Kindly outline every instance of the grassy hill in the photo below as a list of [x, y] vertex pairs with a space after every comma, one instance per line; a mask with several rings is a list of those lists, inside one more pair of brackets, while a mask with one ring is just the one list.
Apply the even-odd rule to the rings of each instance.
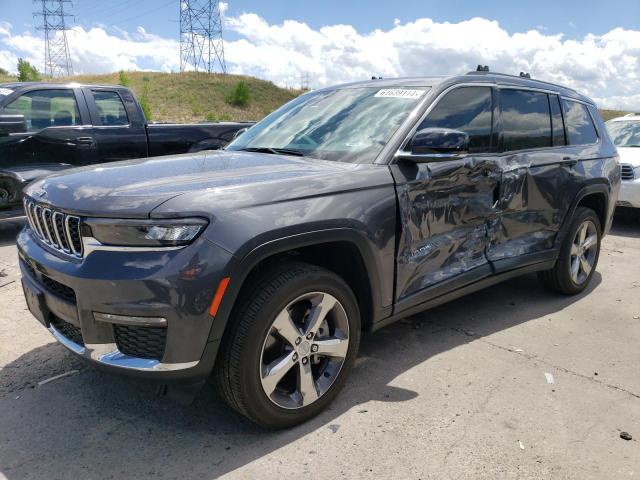
[[[154, 121], [183, 123], [190, 122], [234, 120], [259, 120], [283, 104], [299, 95], [302, 91], [281, 88], [268, 81], [247, 76], [195, 73], [124, 72], [124, 75], [128, 81], [128, 85], [139, 99], [146, 98]], [[120, 83], [120, 74], [116, 72], [111, 74], [79, 75], [71, 77], [54, 79], [55, 82], [71, 82], [114, 85]], [[244, 81], [249, 90], [249, 100], [246, 106], [237, 106], [226, 102], [227, 97], [240, 81]], [[0, 77], [0, 82], [16, 81], [15, 77]]]
[[[212, 74], [191, 72], [187, 73], [125, 72], [129, 85], [139, 99], [146, 98], [154, 121], [167, 122], [199, 122], [205, 120], [259, 120], [283, 104], [299, 95], [299, 91], [280, 88], [270, 82], [247, 76]], [[118, 84], [120, 75], [114, 73], [98, 75], [80, 75], [65, 79], [56, 79], [60, 81], [73, 81], [85, 83]], [[246, 106], [236, 106], [227, 102], [226, 98], [240, 81], [244, 81], [249, 91], [249, 100]]]
[[[124, 72], [130, 87], [139, 99], [146, 98], [154, 121], [165, 122], [193, 122], [223, 120], [259, 120], [283, 104], [299, 95], [302, 91], [280, 88], [270, 82], [247, 76], [194, 73]], [[74, 81], [82, 83], [111, 84], [118, 84], [120, 80], [119, 73], [94, 75], [81, 75], [55, 80], [61, 82]], [[249, 89], [250, 100], [246, 106], [235, 106], [226, 101], [227, 96], [240, 81], [244, 81]], [[605, 121], [629, 112], [610, 110], [599, 110]], [[16, 81], [15, 77], [0, 77], [0, 82]]]

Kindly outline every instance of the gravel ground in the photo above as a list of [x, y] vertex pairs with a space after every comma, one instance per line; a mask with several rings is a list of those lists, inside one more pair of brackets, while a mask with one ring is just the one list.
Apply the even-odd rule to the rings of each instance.
[[[577, 479], [636, 478], [640, 475], [640, 233], [639, 225], [617, 220], [613, 233], [605, 239], [597, 273], [587, 293], [569, 298], [548, 293], [537, 282], [535, 275], [515, 279], [395, 324], [363, 339], [361, 354], [345, 390], [324, 414], [297, 428], [276, 433], [262, 431], [226, 408], [207, 388], [192, 406], [184, 407], [156, 397], [150, 385], [102, 373], [78, 361], [60, 345], [28, 314], [21, 292], [14, 239], [20, 225], [0, 223], [0, 479], [57, 478], [285, 478], [291, 475], [315, 478], [457, 478], [573, 478]], [[79, 372], [38, 387], [41, 380], [74, 370]], [[634, 436], [630, 442], [619, 438], [622, 430]]]

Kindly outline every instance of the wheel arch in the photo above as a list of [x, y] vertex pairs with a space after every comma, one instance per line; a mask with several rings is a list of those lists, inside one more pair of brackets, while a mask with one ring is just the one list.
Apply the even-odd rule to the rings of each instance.
[[[380, 284], [376, 280], [381, 272], [378, 264], [365, 236], [356, 230], [348, 228], [337, 228], [310, 232], [274, 239], [261, 244], [242, 257], [234, 259], [225, 276], [231, 277], [213, 324], [209, 339], [211, 341], [222, 338], [236, 302], [241, 292], [253, 275], [257, 274], [262, 268], [280, 260], [289, 259], [301, 261], [326, 268], [342, 277], [354, 292], [361, 311], [363, 329], [369, 330], [376, 320], [384, 316], [386, 311], [381, 304]], [[350, 255], [349, 262], [344, 262], [344, 255]]]
[[603, 182], [599, 182], [584, 186], [576, 195], [566, 215], [561, 234], [556, 239], [556, 248], [560, 248], [568, 231], [568, 226], [578, 207], [583, 206], [593, 209], [597, 214], [600, 221], [603, 235], [606, 229], [609, 215], [610, 215], [610, 189], [608, 184]]

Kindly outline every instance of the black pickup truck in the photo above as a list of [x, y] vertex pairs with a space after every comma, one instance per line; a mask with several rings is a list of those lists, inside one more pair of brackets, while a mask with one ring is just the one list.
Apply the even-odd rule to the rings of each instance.
[[67, 168], [129, 159], [218, 149], [226, 145], [238, 131], [253, 124], [249, 122], [231, 122], [191, 124], [149, 124], [138, 102], [130, 90], [121, 86], [40, 83], [0, 83], [0, 220], [23, 215], [21, 199], [24, 186], [35, 179]]

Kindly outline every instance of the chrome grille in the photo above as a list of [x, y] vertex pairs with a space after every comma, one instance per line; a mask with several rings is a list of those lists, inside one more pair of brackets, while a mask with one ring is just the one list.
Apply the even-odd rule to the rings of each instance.
[[42, 241], [50, 247], [66, 254], [78, 257], [83, 257], [83, 246], [80, 231], [80, 217], [69, 215], [46, 206], [37, 203], [25, 198], [24, 203], [24, 208], [30, 227], [39, 238]]
[[621, 176], [622, 180], [633, 180], [634, 178], [634, 170], [632, 165], [626, 164], [621, 164]]

